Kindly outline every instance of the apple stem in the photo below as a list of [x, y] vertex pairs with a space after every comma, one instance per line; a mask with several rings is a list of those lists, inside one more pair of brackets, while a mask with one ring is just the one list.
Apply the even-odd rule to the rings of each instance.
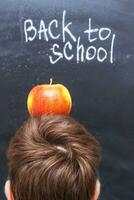
[[53, 80], [54, 79], [50, 78], [50, 85], [52, 85]]

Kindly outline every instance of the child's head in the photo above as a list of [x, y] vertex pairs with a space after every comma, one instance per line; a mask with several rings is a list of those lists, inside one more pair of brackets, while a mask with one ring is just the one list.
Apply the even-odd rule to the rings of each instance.
[[80, 124], [72, 118], [68, 116], [52, 115], [45, 115], [40, 118], [29, 118], [17, 132], [11, 141], [8, 150], [9, 169], [10, 189], [13, 195], [8, 195], [9, 200], [14, 197], [14, 200], [96, 200], [99, 194], [99, 181], [97, 181], [97, 174], [100, 158], [100, 148], [99, 144], [93, 136]]

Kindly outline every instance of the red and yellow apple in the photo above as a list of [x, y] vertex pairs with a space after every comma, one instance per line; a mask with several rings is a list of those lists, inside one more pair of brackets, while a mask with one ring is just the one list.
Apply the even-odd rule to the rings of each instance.
[[49, 83], [51, 84], [44, 84], [33, 87], [29, 93], [27, 100], [27, 104], [28, 110], [31, 116], [38, 117], [46, 113], [51, 114], [60, 114], [67, 115], [70, 113], [72, 105], [72, 102], [70, 94], [68, 90], [64, 85], [60, 84], [55, 84]]

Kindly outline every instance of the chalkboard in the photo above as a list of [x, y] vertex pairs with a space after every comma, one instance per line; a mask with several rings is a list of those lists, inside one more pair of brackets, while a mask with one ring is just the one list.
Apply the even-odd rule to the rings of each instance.
[[8, 174], [6, 155], [7, 146], [11, 138], [24, 120], [28, 118], [28, 114], [26, 104], [27, 95], [31, 88], [38, 84], [49, 83], [49, 79], [52, 78], [54, 83], [60, 83], [66, 85], [72, 94], [73, 104], [71, 115], [85, 125], [100, 142], [102, 146], [102, 160], [100, 168], [101, 190], [100, 200], [123, 200], [134, 199], [133, 189], [134, 183], [134, 159], [133, 155], [134, 149], [134, 54], [134, 0], [117, 0], [67, 0], [37, 0], [6, 0], [0, 2], [0, 109], [1, 113], [0, 122], [0, 136], [1, 180], [0, 185], [1, 199], [5, 199], [3, 190], [4, 184]]

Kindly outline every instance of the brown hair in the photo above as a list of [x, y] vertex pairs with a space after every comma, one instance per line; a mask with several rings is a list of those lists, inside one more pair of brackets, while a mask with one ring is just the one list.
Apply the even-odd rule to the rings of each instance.
[[79, 123], [69, 116], [51, 115], [45, 115], [40, 118], [29, 118], [17, 132], [11, 141], [8, 149], [9, 171], [9, 177], [11, 181], [11, 189], [15, 200], [90, 200], [94, 193], [97, 176], [97, 171], [100, 159], [100, 145], [92, 135]]

